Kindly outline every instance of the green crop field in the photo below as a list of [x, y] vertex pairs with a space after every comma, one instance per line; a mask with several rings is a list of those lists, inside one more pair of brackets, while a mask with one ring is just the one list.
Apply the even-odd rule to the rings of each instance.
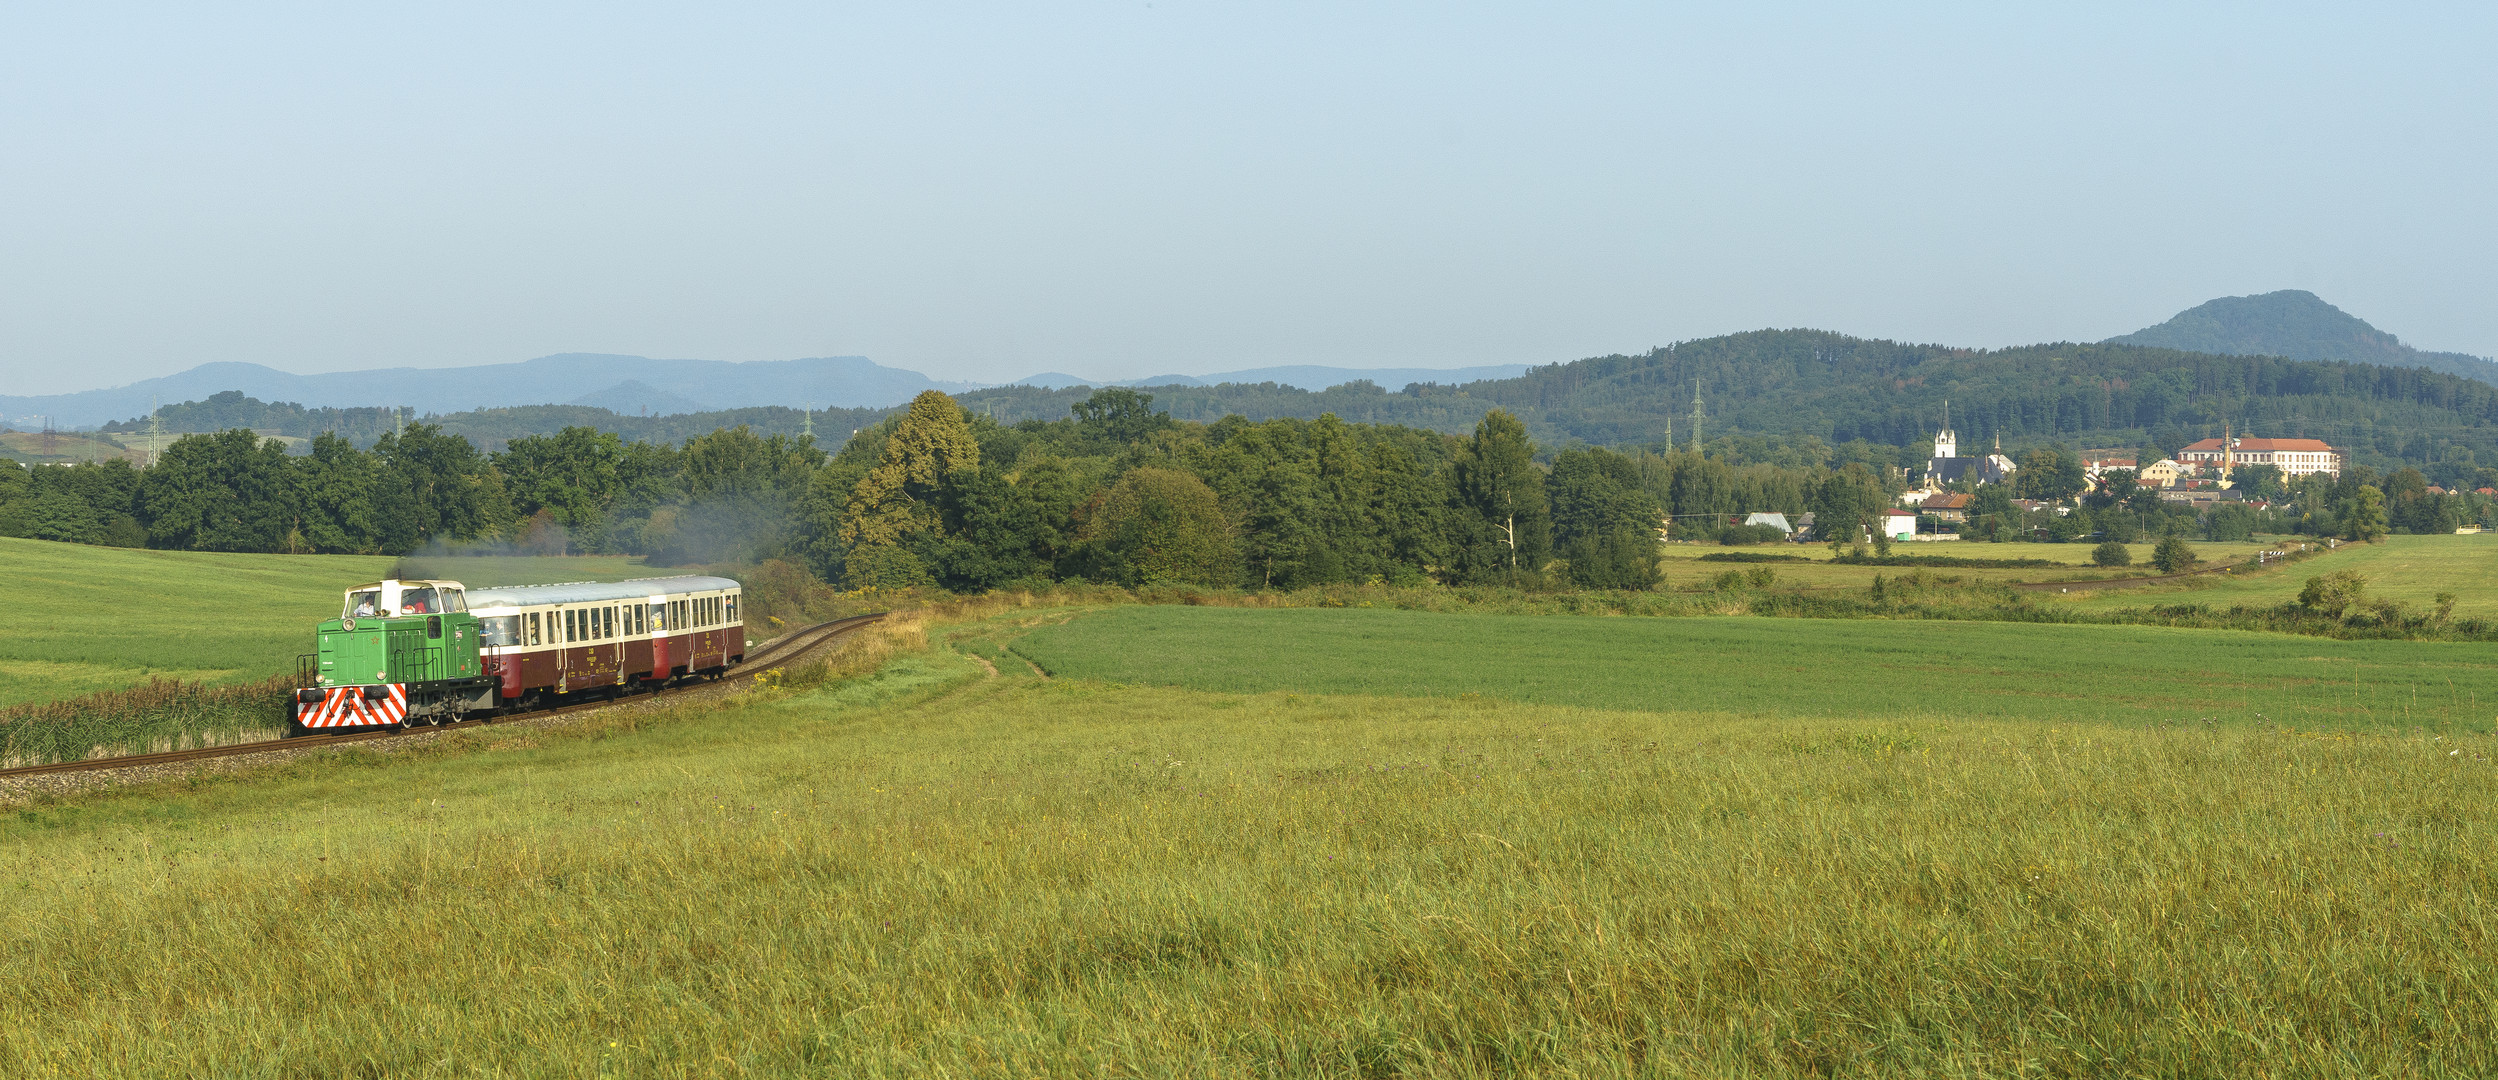
[[311, 624], [335, 613], [344, 588], [387, 571], [392, 559], [348, 556], [286, 556], [149, 551], [0, 538], [0, 609], [12, 615], [0, 620], [0, 707], [124, 688], [155, 677], [216, 682], [256, 680], [291, 669], [295, 655], [309, 649]]
[[[122, 689], [154, 677], [222, 683], [256, 680], [291, 670], [296, 655], [310, 649], [312, 625], [336, 614], [345, 588], [387, 574], [398, 560], [376, 557], [198, 553], [109, 548], [0, 537], [0, 610], [11, 614], [0, 620], [0, 707]], [[635, 559], [599, 557], [564, 559], [433, 559], [416, 565], [477, 585], [630, 578], [652, 574]]]
[[2216, 578], [2190, 589], [2160, 586], [2149, 590], [2112, 590], [2091, 594], [2075, 594], [2071, 602], [2088, 609], [2135, 606], [2152, 603], [2194, 602], [2219, 606], [2238, 604], [2269, 606], [2294, 601], [2308, 576], [2349, 569], [2368, 579], [2368, 595], [2389, 597], [2419, 609], [2432, 608], [2437, 592], [2453, 592], [2457, 597], [2456, 618], [2498, 618], [2498, 534], [2456, 535], [2390, 536], [2381, 544], [2344, 544], [2340, 549], [2272, 571], [2235, 578]]
[[[1664, 546], [1661, 564], [1669, 588], [1704, 584], [1728, 571], [1748, 569], [1753, 565], [1770, 565], [1783, 586], [1865, 588], [1875, 576], [1896, 577], [1915, 568], [1838, 564], [1827, 546], [1807, 544], [1772, 544], [1732, 547], [1675, 544]], [[2153, 543], [2128, 544], [2135, 565], [2103, 569], [2090, 564], [2093, 544], [1940, 542], [1895, 544], [1894, 555], [1935, 556], [1988, 560], [2042, 560], [2063, 564], [2057, 567], [1960, 567], [1927, 569], [1929, 575], [1973, 584], [1988, 583], [2136, 577], [2160, 573], [2149, 565]], [[2208, 563], [2230, 563], [2251, 559], [2255, 552], [2277, 544], [2194, 542], [2198, 555]], [[1702, 560], [1702, 556], [1718, 552], [1802, 556], [1811, 561], [1764, 564], [1732, 564]]]
[[[1618, 708], [1452, 695], [1484, 680], [1445, 664], [1411, 696], [1195, 690], [1037, 676], [995, 644], [1135, 626], [1105, 616], [1028, 612], [958, 628], [971, 653], [905, 653], [873, 676], [657, 715], [617, 715], [571, 736], [494, 727], [454, 733], [429, 751], [306, 759], [266, 773], [25, 807], [0, 821], [0, 1076], [239, 1076], [2483, 1076], [2498, 1073], [2498, 908], [2498, 739], [2481, 732], [2295, 735], [2253, 724], [2147, 727], [1989, 719], [1866, 694], [1848, 718]], [[1289, 652], [1305, 633], [1403, 665], [1444, 644], [1422, 621], [1262, 611], [1211, 641]], [[1166, 640], [1155, 655], [1202, 673], [1267, 653], [1194, 656]], [[1856, 670], [1824, 662], [1799, 681], [1844, 683]], [[1529, 620], [1581, 645], [1580, 620]], [[1343, 682], [1349, 663], [1324, 659], [1312, 677]], [[1359, 639], [1330, 626], [1407, 633]]]
[[1250, 609], [1171, 606], [1111, 608], [1031, 631], [1011, 646], [1052, 673], [1090, 679], [1236, 692], [1294, 691], [1414, 696], [1471, 693], [1523, 702], [1650, 710], [1703, 710], [1750, 716], [1994, 718], [2132, 723], [2213, 719], [2299, 726], [2488, 725], [2498, 710], [2498, 654], [2484, 644], [2335, 640], [2250, 632], [1988, 622], [1461, 615], [1361, 609]]

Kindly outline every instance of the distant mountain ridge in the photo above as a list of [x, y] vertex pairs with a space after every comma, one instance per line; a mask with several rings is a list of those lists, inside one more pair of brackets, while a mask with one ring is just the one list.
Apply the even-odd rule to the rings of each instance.
[[[263, 402], [290, 402], [317, 409], [408, 405], [422, 414], [553, 405], [591, 406], [625, 416], [685, 415], [757, 407], [868, 409], [893, 407], [930, 388], [957, 394], [990, 384], [936, 380], [916, 371], [886, 367], [856, 356], [739, 363], [576, 352], [546, 356], [516, 363], [448, 368], [399, 368], [300, 375], [252, 363], [218, 362], [120, 387], [53, 395], [0, 397], [0, 420], [25, 426], [40, 415], [62, 428], [85, 428], [147, 415], [154, 404], [171, 405], [233, 391]], [[1202, 376], [1172, 375], [1104, 382], [1055, 372], [1032, 376], [1015, 384], [1046, 387], [1250, 384], [1274, 383], [1313, 391], [1365, 380], [1396, 390], [1411, 382], [1457, 383], [1523, 375], [1526, 364], [1449, 369], [1410, 368], [1356, 369], [1315, 366], [1269, 367]]]
[[547, 404], [595, 405], [621, 413], [703, 411], [776, 405], [827, 408], [879, 408], [897, 404], [928, 388], [960, 393], [976, 384], [935, 381], [918, 372], [881, 366], [861, 357], [828, 357], [742, 363], [602, 354], [558, 354], [516, 363], [448, 368], [402, 368], [300, 375], [250, 363], [219, 362], [115, 388], [45, 396], [0, 396], [0, 419], [18, 422], [37, 414], [52, 417], [59, 428], [85, 427], [149, 414], [152, 400], [169, 405], [232, 390], [263, 401], [341, 408], [408, 404], [423, 413]]
[[1222, 372], [1201, 376], [1171, 374], [1124, 380], [1100, 381], [1058, 372], [1041, 373], [1013, 381], [1012, 385], [1059, 389], [1076, 386], [1119, 387], [1181, 386], [1208, 387], [1229, 383], [1247, 385], [1270, 383], [1313, 391], [1365, 380], [1393, 391], [1413, 383], [1459, 384], [1490, 379], [1514, 378], [1524, 374], [1530, 365], [1506, 364], [1449, 369], [1409, 368], [1355, 369], [1312, 365], [1292, 365]]
[[2468, 354], [2420, 351], [2305, 290], [2283, 290], [2265, 294], [2217, 298], [2188, 310], [2156, 326], [2106, 340], [2105, 344], [2137, 345], [2223, 355], [2270, 355], [2294, 359], [2354, 362], [2400, 367], [2418, 367], [2498, 385], [2498, 362]]

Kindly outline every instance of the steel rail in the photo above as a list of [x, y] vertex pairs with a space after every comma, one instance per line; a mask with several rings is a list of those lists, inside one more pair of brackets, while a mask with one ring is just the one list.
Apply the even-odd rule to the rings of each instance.
[[[619, 697], [437, 725], [414, 726], [331, 735], [307, 735], [226, 745], [0, 769], [0, 778], [46, 774], [139, 767], [221, 757], [325, 747], [402, 737], [414, 734], [487, 725], [497, 719], [554, 716], [621, 705], [646, 696], [656, 697], [696, 688], [696, 683]], [[885, 617], [882, 612], [825, 622], [793, 631], [724, 671], [720, 677], [757, 668], [778, 659], [801, 654], [826, 640]]]

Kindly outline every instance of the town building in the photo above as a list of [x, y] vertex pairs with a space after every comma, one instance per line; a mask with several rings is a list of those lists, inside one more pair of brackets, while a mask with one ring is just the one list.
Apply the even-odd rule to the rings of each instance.
[[2135, 470], [2138, 466], [2138, 458], [2130, 453], [2096, 450], [2086, 450], [2081, 453], [2085, 475], [2095, 481], [2109, 470]]
[[1957, 455], [1956, 434], [1948, 423], [1948, 405], [1946, 401], [1944, 423], [1935, 436], [1933, 453], [1926, 472], [1925, 485], [1928, 489], [1938, 489], [1944, 485], [1957, 482], [1986, 483], [2002, 483], [2007, 481], [2017, 466], [2001, 452], [1999, 436], [1994, 452], [1984, 457], [1961, 457]]
[[1921, 507], [1922, 512], [1945, 522], [1965, 522], [1974, 497], [1968, 493], [1940, 492], [1927, 496]]
[[2143, 487], [2166, 488], [2172, 487], [2189, 471], [2179, 462], [2172, 459], [2163, 459], [2138, 470], [2137, 481]]
[[2239, 436], [2203, 439], [2180, 450], [2176, 459], [2181, 465], [2197, 468], [2226, 468], [2243, 465], [2270, 464], [2289, 478], [2318, 472], [2338, 477], [2342, 463], [2342, 455], [2326, 443], [2318, 439], [2297, 438], [2277, 439]]
[[1913, 539], [1917, 532], [1917, 513], [1900, 509], [1892, 509], [1884, 512], [1882, 516], [1882, 525], [1884, 534], [1895, 540], [1904, 540]]
[[1777, 529], [1782, 533], [1791, 535], [1796, 531], [1796, 527], [1790, 524], [1783, 513], [1775, 512], [1757, 512], [1748, 515], [1741, 524], [1745, 526], [1766, 526]]

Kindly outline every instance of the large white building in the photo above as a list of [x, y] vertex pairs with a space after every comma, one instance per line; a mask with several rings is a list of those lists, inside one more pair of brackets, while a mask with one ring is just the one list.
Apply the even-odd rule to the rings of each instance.
[[2303, 438], [2278, 439], [2247, 437], [2206, 438], [2180, 450], [2176, 458], [2183, 465], [2210, 468], [2222, 467], [2225, 461], [2232, 466], [2267, 464], [2276, 466], [2287, 478], [2319, 472], [2338, 477], [2341, 467], [2341, 455], [2322, 440]]

